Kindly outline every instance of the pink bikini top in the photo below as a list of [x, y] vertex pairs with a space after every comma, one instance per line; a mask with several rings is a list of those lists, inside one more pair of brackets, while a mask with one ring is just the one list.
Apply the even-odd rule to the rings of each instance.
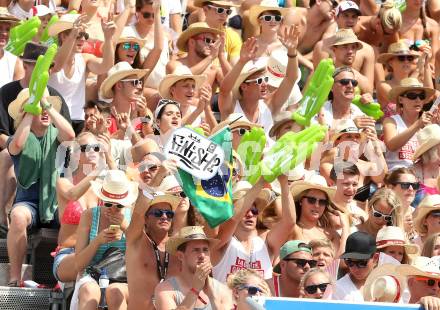
[[80, 221], [81, 215], [83, 211], [83, 209], [81, 205], [78, 201], [69, 201], [66, 207], [62, 217], [61, 222], [63, 224], [78, 225]]

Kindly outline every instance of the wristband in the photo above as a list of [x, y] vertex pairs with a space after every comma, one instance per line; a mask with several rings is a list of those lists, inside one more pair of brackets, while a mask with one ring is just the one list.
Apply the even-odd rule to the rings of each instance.
[[190, 291], [196, 295], [198, 297], [200, 292], [195, 289], [196, 288], [191, 288]]
[[288, 58], [293, 58], [297, 57], [297, 53], [296, 53], [293, 55], [287, 54]]
[[48, 102], [42, 102], [40, 103], [43, 110], [47, 110], [51, 108], [52, 106], [52, 104]]

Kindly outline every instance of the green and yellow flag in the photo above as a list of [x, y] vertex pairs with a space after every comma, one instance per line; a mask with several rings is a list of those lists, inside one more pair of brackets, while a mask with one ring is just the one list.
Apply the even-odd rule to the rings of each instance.
[[211, 228], [213, 228], [228, 220], [233, 214], [232, 187], [232, 136], [229, 127], [227, 127], [208, 139], [222, 147], [225, 154], [225, 160], [218, 170], [217, 174], [212, 178], [208, 180], [201, 180], [186, 172], [181, 169], [178, 169], [180, 179], [179, 181], [184, 192], [189, 199], [192, 205], [196, 207], [201, 214], [205, 219]]

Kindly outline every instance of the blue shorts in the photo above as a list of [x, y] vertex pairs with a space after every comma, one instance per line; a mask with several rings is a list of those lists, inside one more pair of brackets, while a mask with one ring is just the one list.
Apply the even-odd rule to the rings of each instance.
[[44, 227], [45, 228], [53, 228], [58, 229], [59, 227], [58, 213], [58, 209], [55, 211], [53, 220], [51, 222], [42, 224], [40, 221], [39, 215], [38, 204], [33, 202], [23, 201], [21, 202], [17, 202], [12, 206], [11, 211], [15, 208], [19, 206], [23, 206], [27, 208], [30, 212], [31, 214], [31, 222], [29, 226], [27, 228], [29, 231], [35, 229]]
[[62, 260], [68, 255], [74, 253], [75, 249], [73, 248], [63, 248], [57, 252], [54, 258], [53, 269], [53, 274], [56, 280], [62, 282], [58, 277], [57, 274], [57, 270]]

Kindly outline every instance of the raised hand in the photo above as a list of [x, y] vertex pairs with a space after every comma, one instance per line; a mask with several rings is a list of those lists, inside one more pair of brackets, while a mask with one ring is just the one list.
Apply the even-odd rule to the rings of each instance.
[[247, 62], [255, 59], [258, 48], [257, 40], [255, 37], [251, 37], [246, 40], [243, 44], [240, 51], [240, 61]]
[[200, 292], [204, 287], [206, 283], [206, 281], [212, 269], [212, 265], [207, 261], [204, 262], [196, 266], [196, 270], [193, 276], [192, 283], [192, 287], [198, 291]]
[[114, 21], [114, 14], [110, 10], [108, 15], [107, 20], [101, 19], [101, 26], [104, 36], [105, 40], [111, 40], [115, 33], [117, 27]]
[[287, 50], [288, 55], [296, 55], [299, 38], [300, 33], [298, 25], [293, 25], [288, 28], [286, 27], [282, 33], [279, 37], [279, 39], [284, 46]]
[[204, 110], [206, 106], [210, 104], [211, 100], [212, 92], [211, 86], [208, 84], [204, 84], [199, 90], [199, 96], [198, 107], [200, 110]]

